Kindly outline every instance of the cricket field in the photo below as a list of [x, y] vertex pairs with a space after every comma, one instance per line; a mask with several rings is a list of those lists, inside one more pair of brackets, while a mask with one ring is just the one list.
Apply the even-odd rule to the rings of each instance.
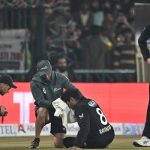
[[[26, 150], [30, 149], [28, 147], [30, 144], [33, 138], [34, 137], [0, 137], [0, 150]], [[141, 150], [150, 150], [150, 148], [137, 148], [132, 145], [133, 140], [138, 138], [140, 137], [123, 136], [116, 136], [116, 137], [111, 145], [110, 144], [108, 148], [105, 149], [112, 150], [136, 150], [134, 149]], [[46, 136], [48, 137], [41, 137], [40, 150], [59, 150], [61, 149], [54, 148], [53, 143], [53, 138], [49, 136], [50, 137]], [[65, 147], [64, 149], [61, 150], [65, 150]]]

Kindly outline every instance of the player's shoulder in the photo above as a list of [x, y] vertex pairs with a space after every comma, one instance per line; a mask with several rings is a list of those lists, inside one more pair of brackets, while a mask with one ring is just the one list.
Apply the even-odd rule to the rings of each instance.
[[77, 117], [79, 114], [87, 112], [85, 113], [89, 113], [88, 108], [86, 101], [87, 100], [83, 100], [81, 101], [76, 105], [75, 110], [75, 116]]
[[75, 109], [75, 114], [77, 114], [83, 112], [90, 113], [90, 111], [94, 109], [98, 106], [96, 102], [93, 100], [89, 99], [85, 99], [81, 101], [77, 104], [77, 105]]
[[87, 100], [82, 100], [78, 105], [78, 107], [83, 108], [87, 108], [92, 107], [93, 108], [98, 106], [98, 105], [94, 100], [90, 99], [85, 99]]
[[76, 107], [78, 109], [86, 109], [88, 105], [87, 104], [87, 100], [83, 100], [79, 102]]

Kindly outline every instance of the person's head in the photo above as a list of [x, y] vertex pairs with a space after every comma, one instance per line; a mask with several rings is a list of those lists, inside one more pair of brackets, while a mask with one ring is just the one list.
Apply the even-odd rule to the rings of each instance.
[[55, 65], [55, 69], [57, 69], [61, 72], [63, 73], [63, 72], [67, 71], [68, 66], [66, 57], [62, 54], [61, 54], [57, 56]]
[[133, 41], [134, 41], [134, 35], [130, 29], [128, 27], [126, 30], [125, 28], [123, 34], [125, 38], [125, 40], [128, 44], [129, 43]]
[[121, 12], [120, 12], [118, 16], [116, 21], [119, 23], [123, 23], [123, 24], [127, 22], [127, 18], [125, 14]]
[[11, 88], [16, 88], [18, 87], [13, 84], [13, 80], [12, 80], [11, 76], [7, 75], [3, 75], [1, 76], [0, 77], [0, 95], [2, 95], [2, 96], [8, 93]]
[[88, 2], [86, 1], [82, 3], [80, 9], [80, 10], [83, 14], [87, 14], [85, 13], [89, 12], [90, 7]]
[[104, 23], [107, 24], [112, 24], [114, 20], [113, 16], [111, 12], [107, 12], [106, 14], [105, 12]]
[[96, 11], [102, 9], [100, 7], [99, 0], [93, 0], [92, 2], [91, 0], [91, 5], [93, 10]]
[[103, 4], [104, 9], [107, 10], [111, 10], [112, 9], [112, 5], [110, 1], [106, 0], [105, 1]]
[[45, 80], [51, 80], [52, 74], [52, 67], [49, 61], [50, 60], [42, 60], [38, 62], [37, 65], [37, 72], [39, 73], [40, 77], [44, 79]]
[[64, 92], [61, 98], [63, 101], [67, 103], [70, 108], [74, 108], [80, 101], [84, 99], [84, 97], [81, 92], [77, 89], [68, 89], [68, 90]]

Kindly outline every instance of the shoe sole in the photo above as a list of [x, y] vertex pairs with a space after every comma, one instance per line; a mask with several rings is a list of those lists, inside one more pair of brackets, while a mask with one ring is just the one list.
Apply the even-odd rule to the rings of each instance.
[[136, 147], [150, 147], [150, 146], [143, 146], [137, 143], [138, 142], [133, 142], [133, 145]]

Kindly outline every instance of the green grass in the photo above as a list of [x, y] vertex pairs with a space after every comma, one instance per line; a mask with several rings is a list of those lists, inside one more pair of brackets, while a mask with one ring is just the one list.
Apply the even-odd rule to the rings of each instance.
[[[32, 141], [32, 137], [0, 137], [0, 150], [28, 150], [28, 147], [31, 141]], [[134, 140], [140, 137], [133, 137], [121, 136], [117, 136], [114, 140], [112, 144], [106, 149], [113, 150], [136, 150], [134, 149], [143, 150], [149, 150], [150, 148], [137, 148], [132, 145], [133, 140]], [[41, 139], [40, 150], [58, 150], [58, 149], [53, 147], [53, 141], [52, 137], [41, 137]]]

